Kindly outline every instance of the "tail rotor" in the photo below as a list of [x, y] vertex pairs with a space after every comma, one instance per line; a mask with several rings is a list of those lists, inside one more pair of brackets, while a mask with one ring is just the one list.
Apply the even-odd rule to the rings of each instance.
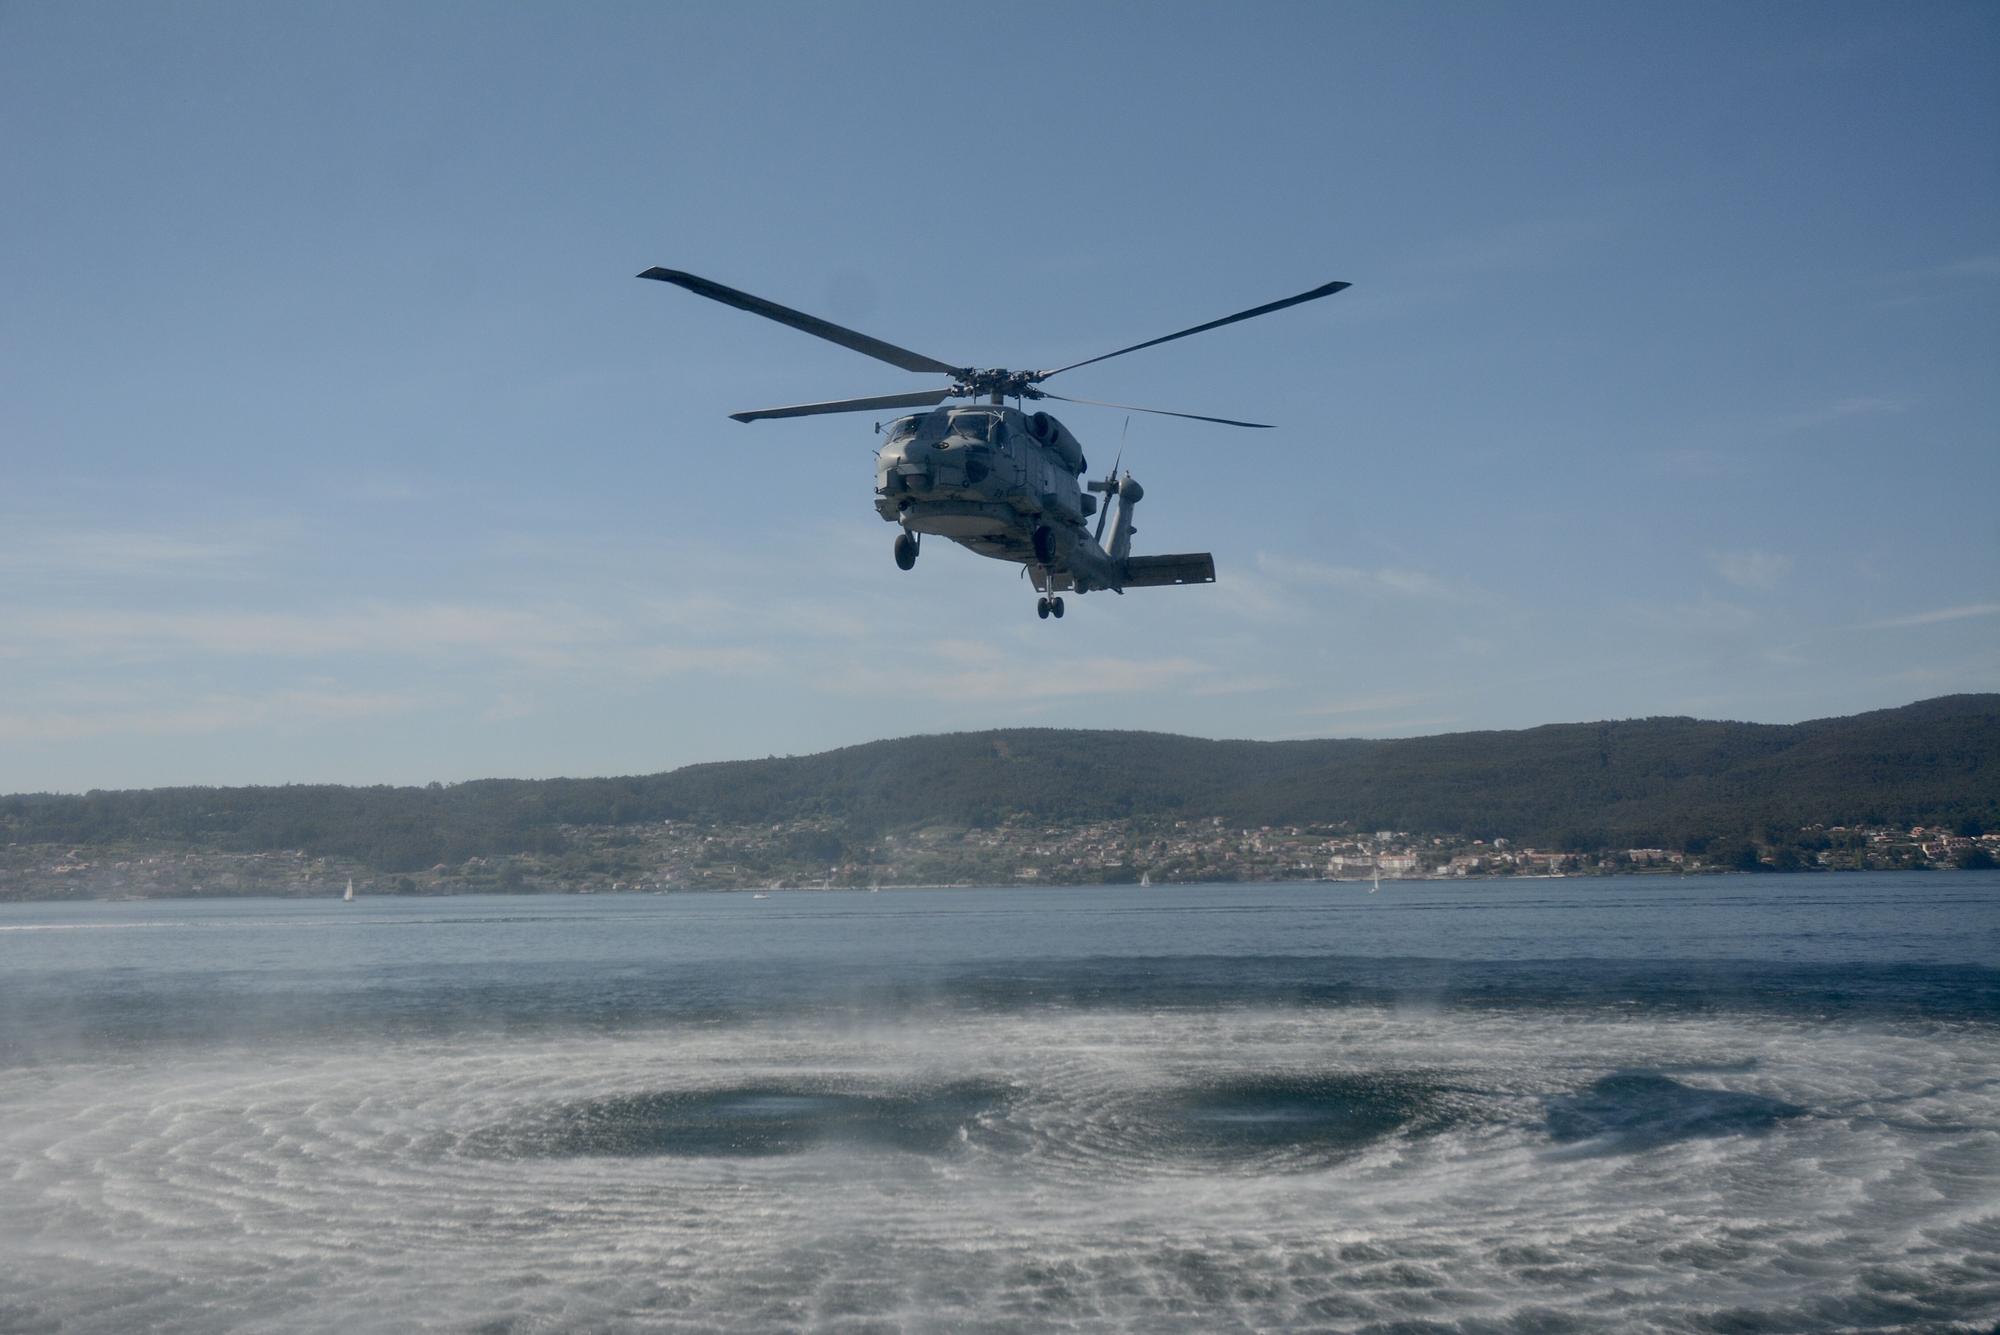
[[1086, 484], [1087, 489], [1102, 496], [1093, 540], [1101, 546], [1111, 501], [1117, 490], [1119, 466], [1122, 461], [1122, 452], [1131, 419], [1127, 415], [1121, 434], [1119, 448], [1112, 468], [1103, 481], [1091, 481]]
[[1112, 500], [1118, 493], [1119, 461], [1122, 461], [1122, 448], [1112, 468], [1104, 479], [1090, 481], [1085, 485], [1089, 491], [1101, 495], [1093, 541], [1101, 545]]

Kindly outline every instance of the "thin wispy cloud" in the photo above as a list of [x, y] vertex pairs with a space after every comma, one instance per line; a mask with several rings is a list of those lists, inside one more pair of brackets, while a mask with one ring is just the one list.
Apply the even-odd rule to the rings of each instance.
[[1254, 568], [1228, 573], [1229, 596], [1216, 604], [1216, 610], [1223, 615], [1267, 627], [1294, 626], [1311, 621], [1314, 614], [1305, 601], [1286, 589], [1278, 580]]
[[1792, 572], [1794, 560], [1788, 555], [1755, 549], [1709, 552], [1707, 562], [1725, 580], [1741, 588], [1765, 592], [1774, 591]]
[[[928, 647], [926, 657], [937, 665], [936, 670], [910, 670], [897, 676], [897, 689], [913, 696], [958, 703], [1032, 705], [1070, 698], [1115, 694], [1132, 696], [1170, 689], [1177, 692], [1212, 680], [1212, 666], [1187, 657], [1139, 659], [1110, 656], [1067, 658], [1056, 656], [1035, 657], [977, 641], [958, 639]], [[839, 671], [825, 672], [816, 665], [807, 685], [833, 694], [875, 694], [883, 687], [878, 665], [852, 661]]]
[[1407, 709], [1428, 697], [1421, 692], [1388, 692], [1341, 699], [1305, 709], [1304, 714], [1318, 716], [1337, 716], [1374, 713], [1385, 711]]
[[336, 490], [354, 499], [370, 503], [404, 504], [422, 499], [425, 492], [411, 479], [394, 473], [374, 472], [347, 479], [333, 485]]
[[1781, 416], [1775, 424], [1778, 430], [1787, 433], [1803, 432], [1859, 417], [1905, 413], [1913, 406], [1909, 401], [1881, 396], [1849, 396], [1812, 408]]
[[1382, 567], [1374, 569], [1328, 564], [1270, 553], [1259, 553], [1256, 559], [1260, 570], [1285, 583], [1338, 589], [1366, 595], [1426, 599], [1442, 599], [1454, 596], [1454, 590], [1441, 579], [1426, 572], [1404, 568]]
[[194, 699], [149, 707], [72, 709], [0, 712], [0, 740], [27, 742], [67, 741], [106, 736], [198, 735], [246, 729], [280, 729], [349, 722], [433, 708], [444, 702], [434, 694], [388, 691], [347, 691], [323, 687], [302, 687], [258, 695], [206, 694]]
[[1759, 623], [1760, 616], [1749, 608], [1724, 600], [1705, 597], [1692, 602], [1635, 605], [1630, 611], [1634, 620], [1649, 627], [1678, 634], [1704, 634], [1745, 630]]
[[1040, 672], [1025, 663], [967, 673], [948, 684], [940, 683], [941, 697], [998, 700], [1020, 697], [1043, 700], [1072, 696], [1143, 693], [1164, 689], [1201, 677], [1212, 670], [1205, 664], [1186, 658], [1147, 660], [1098, 656]]
[[1930, 272], [1942, 277], [1955, 278], [1971, 278], [1989, 280], [2000, 280], [2000, 251], [1972, 257], [1940, 266]]
[[1345, 723], [1338, 726], [1342, 735], [1359, 736], [1402, 736], [1442, 730], [1461, 723], [1458, 715], [1435, 715], [1423, 717], [1408, 717], [1359, 723]]
[[1864, 623], [1861, 629], [1885, 629], [1914, 627], [1989, 616], [2000, 615], [2000, 602], [1985, 602], [1936, 609]]
[[780, 656], [767, 649], [743, 646], [687, 646], [653, 645], [621, 649], [606, 657], [604, 664], [617, 674], [640, 678], [657, 678], [695, 672], [718, 673], [760, 673], [770, 671], [781, 662]]
[[1458, 276], [1481, 273], [1502, 273], [1536, 269], [1573, 259], [1577, 248], [1603, 235], [1604, 227], [1593, 219], [1575, 216], [1525, 220], [1454, 237], [1439, 243], [1417, 261], [1418, 268]]
[[2000, 678], [2000, 655], [1990, 654], [1955, 662], [1929, 663], [1911, 666], [1886, 675], [1881, 680], [1899, 693], [1939, 694], [1965, 692], [1992, 691], [1995, 680]]
[[669, 596], [656, 596], [640, 600], [634, 609], [636, 613], [657, 624], [701, 631], [712, 631], [732, 624], [738, 609], [734, 601], [712, 592], [693, 591]]
[[240, 578], [250, 573], [250, 564], [263, 554], [265, 545], [257, 536], [238, 532], [225, 536], [173, 530], [93, 528], [17, 521], [0, 525], [0, 574], [25, 579], [109, 578], [123, 580], [193, 576]]
[[683, 640], [662, 637], [648, 620], [570, 606], [510, 608], [473, 604], [369, 604], [318, 613], [214, 611], [79, 610], [24, 613], [0, 628], [0, 647], [47, 661], [305, 659], [335, 660], [355, 656], [451, 661], [475, 670], [490, 666], [597, 681], [641, 682], [692, 673], [761, 674], [775, 670], [785, 659], [775, 639]]
[[954, 638], [939, 641], [930, 646], [930, 652], [935, 656], [951, 663], [963, 666], [977, 666], [991, 663], [997, 658], [995, 647], [980, 641]]
[[494, 723], [506, 722], [533, 716], [537, 711], [537, 704], [531, 697], [515, 692], [502, 692], [479, 715], [481, 722]]
[[1889, 309], [1930, 306], [1956, 299], [1968, 294], [1982, 294], [1988, 285], [2000, 279], [2000, 252], [1987, 252], [1924, 268], [1908, 270], [1885, 276], [1886, 281], [1895, 285], [1896, 291], [1878, 301], [1876, 305]]
[[1283, 689], [1293, 684], [1289, 679], [1267, 674], [1249, 674], [1224, 677], [1189, 686], [1184, 694], [1203, 698], [1250, 694]]
[[1643, 457], [1650, 463], [1652, 471], [1669, 478], [1695, 480], [1711, 480], [1735, 475], [1743, 471], [1743, 460], [1739, 455], [1718, 449], [1693, 447], [1659, 450]]
[[522, 660], [541, 660], [608, 637], [613, 624], [603, 616], [578, 609], [533, 610], [464, 604], [374, 604], [326, 612], [94, 610], [32, 611], [16, 615], [0, 632], [7, 641], [58, 656], [117, 654], [141, 656], [173, 652], [233, 656], [309, 657], [353, 653], [411, 656], [473, 651]]

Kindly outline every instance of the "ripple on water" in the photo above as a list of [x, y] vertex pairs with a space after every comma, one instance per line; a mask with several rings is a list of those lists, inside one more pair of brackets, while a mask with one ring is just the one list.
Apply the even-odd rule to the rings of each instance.
[[375, 1041], [0, 1069], [0, 1331], [264, 1328], [376, 1331], [513, 1321], [515, 1329], [1299, 1329], [1670, 1330], [1989, 1329], [2000, 1310], [2000, 1109], [1992, 1027], [1855, 1025], [1740, 1015], [1660, 1016], [1365, 1011], [1284, 1010], [925, 1018], [925, 1024], [697, 1026], [622, 1035]]
[[467, 1138], [466, 1151], [478, 1157], [758, 1157], [793, 1154], [828, 1145], [939, 1155], [961, 1142], [972, 1123], [1002, 1110], [1014, 1093], [1008, 1085], [983, 1081], [959, 1081], [936, 1086], [886, 1091], [858, 1091], [815, 1082], [755, 1083], [708, 1089], [650, 1091], [567, 1102], [536, 1110], [526, 1118], [475, 1132]]
[[1807, 1108], [1753, 1093], [1689, 1086], [1653, 1070], [1626, 1070], [1600, 1078], [1584, 1092], [1550, 1099], [1547, 1106], [1547, 1128], [1552, 1139], [1561, 1144], [1612, 1151], [1650, 1149], [1683, 1140], [1766, 1133], [1783, 1121], [1805, 1115]]
[[545, 1104], [467, 1134], [460, 1151], [474, 1158], [672, 1157], [769, 1157], [827, 1148], [882, 1150], [937, 1156], [974, 1140], [1002, 1158], [1056, 1141], [1062, 1157], [1121, 1161], [1124, 1170], [1162, 1168], [1304, 1171], [1338, 1162], [1390, 1137], [1434, 1132], [1468, 1117], [1439, 1083], [1423, 1076], [1380, 1072], [1302, 1072], [1216, 1076], [1126, 1096], [1112, 1118], [1077, 1120], [1018, 1106], [1031, 1096], [1015, 1084], [973, 1079], [884, 1089], [817, 1080], [761, 1081], [716, 1088], [662, 1089]]
[[1163, 1148], [1176, 1155], [1202, 1163], [1308, 1168], [1345, 1158], [1388, 1137], [1437, 1131], [1461, 1117], [1437, 1080], [1414, 1074], [1387, 1072], [1306, 1072], [1302, 1073], [1235, 1075], [1193, 1083], [1155, 1096], [1146, 1111], [1158, 1127]]

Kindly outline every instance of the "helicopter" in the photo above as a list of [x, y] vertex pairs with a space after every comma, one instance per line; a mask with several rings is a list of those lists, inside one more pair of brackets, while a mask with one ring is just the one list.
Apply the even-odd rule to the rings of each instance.
[[[952, 365], [691, 273], [653, 266], [637, 277], [670, 283], [710, 300], [778, 322], [905, 370], [951, 376], [945, 388], [735, 412], [729, 416], [739, 422], [897, 408], [928, 409], [875, 426], [885, 439], [876, 454], [875, 509], [883, 519], [901, 526], [892, 551], [899, 569], [913, 569], [924, 534], [942, 537], [978, 554], [1023, 565], [1038, 593], [1037, 614], [1043, 620], [1065, 616], [1064, 594], [1215, 582], [1212, 553], [1132, 556], [1133, 515], [1145, 491], [1117, 462], [1104, 478], [1078, 482], [1090, 470], [1081, 445], [1067, 427], [1046, 411], [1024, 411], [1026, 403], [1047, 399], [1177, 417], [1240, 428], [1269, 429], [1268, 424], [1068, 397], [1039, 388], [1058, 374], [1338, 293], [1351, 285], [1337, 281], [1154, 339], [1053, 369], [1027, 371]], [[1114, 496], [1119, 504], [1108, 544], [1104, 532]], [[982, 398], [982, 404], [943, 406], [948, 399]]]

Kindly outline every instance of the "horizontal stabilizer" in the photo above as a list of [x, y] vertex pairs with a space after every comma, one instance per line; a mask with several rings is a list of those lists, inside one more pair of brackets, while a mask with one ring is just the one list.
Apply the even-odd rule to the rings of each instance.
[[1124, 588], [1210, 583], [1217, 579], [1211, 553], [1193, 553], [1128, 557], [1125, 562]]

